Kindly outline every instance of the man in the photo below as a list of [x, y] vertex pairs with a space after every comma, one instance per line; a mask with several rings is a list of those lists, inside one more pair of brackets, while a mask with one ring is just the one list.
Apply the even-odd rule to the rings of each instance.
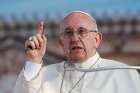
[[27, 60], [25, 67], [21, 72], [17, 80], [16, 85], [14, 91], [14, 93], [140, 93], [140, 77], [136, 70], [111, 70], [95, 72], [82, 72], [75, 70], [67, 70], [67, 68], [72, 67], [88, 69], [96, 68], [106, 66], [124, 66], [126, 65], [116, 61], [101, 58], [97, 51], [97, 49], [99, 46], [102, 39], [102, 35], [98, 30], [96, 22], [94, 18], [93, 18], [88, 14], [84, 12], [79, 11], [75, 11], [65, 16], [61, 23], [60, 28], [60, 35], [59, 42], [63, 49], [66, 56], [67, 56], [68, 60], [63, 62], [51, 65], [44, 67], [42, 67], [43, 62], [42, 61], [42, 57], [44, 56], [46, 48], [46, 38], [43, 34], [42, 36], [43, 27], [41, 26], [38, 33], [34, 36], [30, 37], [26, 42], [25, 44]]

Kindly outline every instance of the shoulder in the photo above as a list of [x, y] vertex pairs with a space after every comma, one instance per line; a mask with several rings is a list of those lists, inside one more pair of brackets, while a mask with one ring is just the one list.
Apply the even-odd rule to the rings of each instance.
[[[124, 79], [127, 79], [125, 78], [130, 79], [130, 78], [134, 80], [139, 80], [140, 82], [140, 76], [138, 72], [136, 70], [132, 69], [117, 69], [115, 70], [109, 71], [112, 72], [112, 73], [115, 78], [119, 78], [121, 75], [122, 79], [124, 76]], [[126, 66], [129, 65], [122, 62], [108, 59], [101, 58], [101, 63], [100, 61], [99, 67], [106, 66]]]
[[123, 66], [121, 65], [125, 66], [129, 65], [122, 62], [114, 60], [107, 59], [101, 58], [101, 60], [99, 64], [101, 66]]

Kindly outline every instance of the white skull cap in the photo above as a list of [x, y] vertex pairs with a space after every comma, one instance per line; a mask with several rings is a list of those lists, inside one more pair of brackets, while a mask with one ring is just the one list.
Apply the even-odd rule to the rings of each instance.
[[85, 15], [89, 17], [96, 25], [96, 26], [95, 30], [98, 31], [98, 29], [96, 21], [89, 13], [81, 11], [73, 11], [69, 13], [65, 16], [64, 15], [64, 19], [68, 16], [73, 13], [80, 13]]

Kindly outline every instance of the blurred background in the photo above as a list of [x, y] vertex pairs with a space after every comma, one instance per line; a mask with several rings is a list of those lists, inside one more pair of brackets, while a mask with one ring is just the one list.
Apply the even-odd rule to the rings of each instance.
[[26, 60], [24, 52], [24, 43], [27, 38], [31, 35], [35, 34], [36, 32], [39, 21], [43, 19], [46, 23], [46, 27], [45, 32], [48, 38], [48, 43], [47, 50], [46, 54], [44, 58], [44, 65], [46, 65], [54, 63], [59, 62], [66, 59], [64, 55], [62, 50], [57, 41], [57, 31], [59, 27], [59, 22], [65, 15], [71, 11], [78, 10], [84, 11], [89, 13], [94, 16], [97, 22], [99, 29], [103, 34], [103, 40], [101, 45], [98, 50], [102, 57], [106, 58], [113, 59], [132, 65], [140, 65], [140, 0], [54, 0], [0, 0], [0, 93], [10, 93], [15, 83], [15, 81], [24, 64], [25, 60]]

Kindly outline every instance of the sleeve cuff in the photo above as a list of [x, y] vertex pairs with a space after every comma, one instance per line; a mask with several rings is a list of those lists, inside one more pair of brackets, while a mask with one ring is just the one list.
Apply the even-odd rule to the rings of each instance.
[[27, 81], [31, 81], [33, 78], [37, 76], [42, 66], [42, 64], [33, 63], [29, 61], [26, 61], [24, 69], [24, 76]]

